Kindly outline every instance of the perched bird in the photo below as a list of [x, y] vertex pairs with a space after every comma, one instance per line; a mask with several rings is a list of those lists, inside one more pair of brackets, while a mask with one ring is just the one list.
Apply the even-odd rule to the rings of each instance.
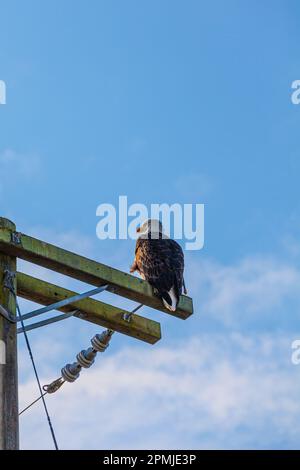
[[184, 269], [184, 255], [181, 247], [177, 242], [167, 237], [163, 232], [163, 228], [161, 222], [150, 218], [137, 229], [139, 236], [136, 243], [135, 256], [134, 261], [130, 269], [131, 273], [137, 271], [143, 279], [149, 282], [154, 289], [155, 294], [162, 300], [166, 308], [174, 312], [176, 310], [183, 287], [185, 295], [187, 293], [185, 287], [183, 275]]

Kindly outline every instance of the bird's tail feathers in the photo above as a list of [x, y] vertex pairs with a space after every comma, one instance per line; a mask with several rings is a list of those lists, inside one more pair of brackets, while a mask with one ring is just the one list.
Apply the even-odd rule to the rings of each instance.
[[162, 299], [164, 304], [167, 309], [173, 312], [175, 312], [178, 304], [179, 299], [178, 298], [176, 295], [176, 293], [174, 287], [173, 287], [169, 290], [171, 291], [161, 293]]
[[188, 291], [187, 291], [184, 278], [183, 279], [183, 289], [184, 295], [187, 295], [188, 293]]

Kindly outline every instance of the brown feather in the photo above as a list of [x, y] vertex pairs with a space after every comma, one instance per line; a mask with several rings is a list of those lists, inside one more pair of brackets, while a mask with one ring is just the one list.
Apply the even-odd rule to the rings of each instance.
[[135, 264], [138, 271], [144, 279], [146, 279], [156, 290], [162, 299], [174, 286], [175, 293], [178, 300], [182, 292], [183, 283], [184, 261], [184, 257], [183, 252], [180, 246], [176, 241], [166, 238], [153, 239], [149, 238], [139, 238], [136, 243], [135, 258]]

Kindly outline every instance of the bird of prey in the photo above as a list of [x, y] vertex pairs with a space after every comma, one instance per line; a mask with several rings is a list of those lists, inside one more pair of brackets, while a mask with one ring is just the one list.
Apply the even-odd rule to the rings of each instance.
[[184, 293], [187, 293], [185, 287], [183, 275], [184, 269], [184, 255], [181, 247], [177, 242], [167, 237], [163, 232], [163, 228], [160, 221], [153, 219], [149, 219], [136, 229], [139, 234], [136, 244], [134, 261], [130, 269], [131, 273], [137, 271], [144, 280], [148, 281], [153, 288], [156, 295], [161, 298], [166, 308], [172, 312], [176, 311], [180, 295], [184, 286]]

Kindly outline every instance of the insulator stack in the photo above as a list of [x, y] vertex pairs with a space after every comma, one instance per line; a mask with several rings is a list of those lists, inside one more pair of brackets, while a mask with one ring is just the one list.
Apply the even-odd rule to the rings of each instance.
[[89, 368], [94, 363], [96, 355], [97, 355], [97, 351], [92, 348], [88, 348], [87, 350], [83, 350], [79, 353], [78, 353], [76, 357], [77, 359], [78, 364], [79, 363], [81, 367], [85, 368]]
[[91, 343], [94, 350], [98, 352], [104, 352], [107, 348], [109, 345], [110, 340], [113, 333], [113, 331], [111, 330], [107, 330], [100, 334], [97, 334], [92, 338]]
[[96, 334], [91, 340], [92, 347], [89, 348], [78, 353], [76, 357], [77, 361], [71, 364], [65, 365], [61, 370], [61, 378], [56, 380], [52, 384], [45, 386], [44, 390], [46, 391], [51, 390], [56, 391], [61, 385], [64, 381], [72, 383], [79, 377], [82, 368], [88, 368], [92, 366], [95, 362], [95, 358], [98, 352], [104, 352], [107, 348], [114, 332], [113, 330], [108, 329], [100, 334]]
[[72, 364], [68, 364], [61, 369], [61, 373], [64, 380], [68, 382], [73, 382], [79, 377], [81, 369], [81, 366], [77, 363], [79, 362], [75, 362]]

